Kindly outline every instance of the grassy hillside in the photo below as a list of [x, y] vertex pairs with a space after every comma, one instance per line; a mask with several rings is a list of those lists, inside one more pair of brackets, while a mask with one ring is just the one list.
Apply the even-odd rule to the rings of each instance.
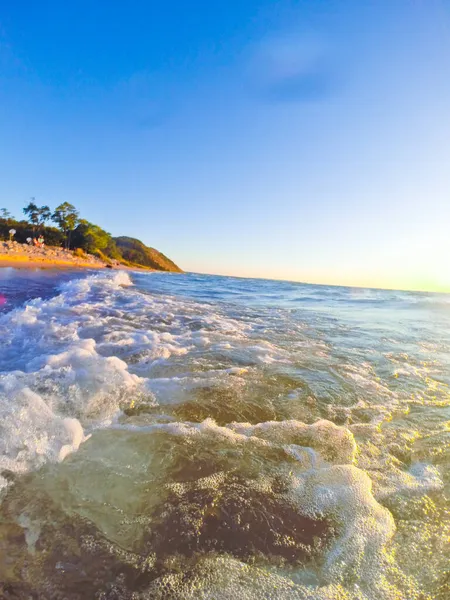
[[132, 264], [149, 267], [158, 270], [174, 272], [183, 272], [176, 264], [163, 254], [156, 249], [148, 247], [137, 239], [125, 236], [113, 238], [117, 248], [124, 259]]

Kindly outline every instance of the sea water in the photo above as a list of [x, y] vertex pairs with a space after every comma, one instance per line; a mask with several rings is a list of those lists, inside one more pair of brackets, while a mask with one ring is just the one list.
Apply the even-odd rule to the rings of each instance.
[[0, 597], [20, 599], [193, 599], [444, 600], [450, 598], [449, 504], [450, 446], [450, 297], [445, 295], [346, 288], [189, 274], [21, 272], [6, 268], [0, 277]]

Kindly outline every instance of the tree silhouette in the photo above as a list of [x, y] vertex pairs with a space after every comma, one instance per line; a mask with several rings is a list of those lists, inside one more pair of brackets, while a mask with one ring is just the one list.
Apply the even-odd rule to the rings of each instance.
[[64, 233], [66, 237], [66, 248], [70, 249], [70, 240], [72, 231], [74, 230], [79, 220], [79, 214], [73, 205], [67, 202], [64, 202], [57, 207], [51, 217], [52, 219]]
[[34, 197], [33, 197], [31, 202], [23, 209], [24, 214], [28, 217], [29, 222], [33, 225], [33, 232], [39, 223], [39, 209], [37, 205], [36, 205], [34, 201]]
[[35, 202], [35, 198], [33, 197], [31, 202], [22, 210], [27, 215], [28, 219], [33, 226], [33, 231], [42, 228], [45, 223], [50, 219], [52, 215], [49, 207], [46, 205], [38, 207]]
[[12, 218], [12, 216], [10, 212], [5, 208], [0, 208], [0, 218], [7, 220]]
[[48, 221], [51, 219], [52, 214], [50, 209], [49, 206], [45, 205], [38, 209], [39, 217], [39, 225], [42, 226]]

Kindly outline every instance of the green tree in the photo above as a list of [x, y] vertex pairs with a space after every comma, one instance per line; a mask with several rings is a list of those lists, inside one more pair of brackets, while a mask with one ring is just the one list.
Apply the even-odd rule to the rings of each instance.
[[108, 245], [111, 238], [109, 233], [108, 233], [98, 226], [83, 219], [79, 221], [79, 223], [74, 232], [73, 237], [74, 245], [81, 248], [87, 252], [92, 253], [96, 250], [103, 251]]
[[7, 220], [12, 219], [12, 216], [10, 212], [5, 208], [0, 208], [0, 218]]
[[121, 259], [121, 255], [111, 235], [100, 227], [86, 220], [82, 219], [74, 231], [72, 237], [74, 247], [78, 247], [91, 254], [95, 254], [99, 251], [109, 257], [119, 260]]
[[45, 223], [51, 219], [52, 214], [50, 209], [49, 206], [45, 205], [38, 209], [38, 214], [39, 226], [42, 227]]
[[73, 205], [67, 202], [64, 202], [57, 207], [51, 217], [52, 219], [59, 227], [63, 232], [66, 238], [66, 248], [70, 250], [71, 236], [72, 232], [79, 222], [79, 214]]
[[29, 221], [33, 226], [33, 230], [34, 232], [39, 223], [39, 209], [35, 202], [33, 197], [32, 200], [23, 210], [24, 214], [26, 215]]
[[38, 207], [35, 202], [35, 198], [33, 197], [31, 202], [23, 209], [24, 214], [28, 217], [29, 222], [33, 225], [33, 232], [37, 229], [41, 229], [45, 224], [52, 217], [51, 213], [50, 208], [46, 205]]

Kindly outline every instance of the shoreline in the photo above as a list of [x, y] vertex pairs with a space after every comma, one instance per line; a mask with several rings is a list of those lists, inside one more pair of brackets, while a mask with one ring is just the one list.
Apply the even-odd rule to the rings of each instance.
[[30, 258], [30, 257], [23, 255], [10, 255], [0, 254], [0, 268], [33, 269], [56, 269], [60, 268], [77, 269], [83, 269], [102, 270], [103, 268], [107, 268], [106, 265], [101, 265], [92, 263], [85, 261], [76, 262], [72, 260], [55, 259], [35, 257]]
[[9, 255], [0, 253], [0, 269], [5, 268], [11, 268], [25, 270], [34, 270], [38, 269], [43, 270], [63, 270], [67, 269], [74, 270], [85, 270], [85, 269], [98, 271], [107, 270], [116, 270], [143, 272], [156, 272], [156, 270], [149, 267], [143, 268], [144, 267], [131, 266], [120, 264], [109, 266], [105, 263], [100, 264], [85, 261], [78, 259], [76, 263], [74, 260], [68, 260], [39, 257], [31, 257], [24, 255]]
[[154, 272], [159, 270], [151, 267], [137, 265], [124, 260], [124, 262], [114, 259], [92, 255], [79, 250], [73, 251], [54, 246], [36, 247], [14, 241], [0, 241], [0, 268], [33, 269], [82, 269], [101, 270], [106, 269], [145, 272]]
[[12, 267], [20, 269], [47, 268], [87, 268], [100, 269], [106, 267], [106, 262], [98, 257], [82, 253], [77, 255], [75, 252], [57, 247], [49, 246], [41, 246], [37, 247], [13, 241], [4, 241], [0, 243], [0, 267]]

